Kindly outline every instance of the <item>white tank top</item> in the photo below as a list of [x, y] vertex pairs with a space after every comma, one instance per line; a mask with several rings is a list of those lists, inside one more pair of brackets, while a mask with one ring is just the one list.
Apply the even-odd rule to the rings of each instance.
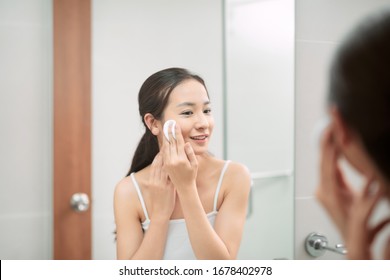
[[[169, 221], [168, 233], [165, 247], [163, 259], [166, 260], [195, 260], [196, 258], [191, 246], [189, 236], [187, 231], [185, 219], [175, 219]], [[207, 214], [207, 217], [211, 225], [214, 227], [215, 219], [218, 212], [217, 209], [217, 204], [218, 196], [222, 183], [223, 178], [226, 170], [230, 161], [226, 161], [220, 175], [214, 198], [213, 211]], [[140, 188], [133, 173], [130, 174], [131, 178], [139, 197], [144, 214], [146, 218], [142, 225], [144, 231], [145, 233], [148, 229], [150, 222], [149, 216], [146, 207]]]

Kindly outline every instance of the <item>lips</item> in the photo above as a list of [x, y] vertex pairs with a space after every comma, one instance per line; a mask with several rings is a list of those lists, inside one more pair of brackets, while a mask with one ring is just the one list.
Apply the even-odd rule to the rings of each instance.
[[195, 140], [204, 140], [208, 138], [208, 135], [198, 135], [196, 136], [189, 137], [192, 139]]

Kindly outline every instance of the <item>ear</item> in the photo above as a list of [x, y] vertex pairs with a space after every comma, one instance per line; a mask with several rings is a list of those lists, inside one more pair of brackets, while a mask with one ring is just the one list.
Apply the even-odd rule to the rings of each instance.
[[353, 134], [351, 130], [347, 125], [341, 115], [337, 107], [333, 106], [329, 109], [329, 113], [331, 117], [331, 120], [333, 128], [333, 132], [336, 143], [342, 148], [345, 148], [350, 145], [351, 141], [353, 138]]
[[158, 135], [160, 131], [160, 127], [159, 124], [161, 122], [156, 119], [155, 119], [153, 115], [149, 113], [146, 113], [144, 117], [144, 121], [149, 129], [153, 135], [157, 136]]

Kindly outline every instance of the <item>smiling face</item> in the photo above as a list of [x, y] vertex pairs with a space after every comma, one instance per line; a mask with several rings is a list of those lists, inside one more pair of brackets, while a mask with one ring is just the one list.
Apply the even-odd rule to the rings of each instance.
[[[170, 95], [167, 106], [164, 112], [164, 116], [161, 125], [162, 126], [166, 120], [172, 119], [175, 120], [181, 129], [184, 142], [189, 142], [193, 147], [195, 154], [199, 155], [208, 151], [208, 145], [214, 126], [214, 120], [211, 111], [210, 101], [206, 89], [201, 83], [194, 79], [189, 79], [184, 81], [174, 88]], [[160, 140], [162, 136], [162, 128], [159, 136]]]

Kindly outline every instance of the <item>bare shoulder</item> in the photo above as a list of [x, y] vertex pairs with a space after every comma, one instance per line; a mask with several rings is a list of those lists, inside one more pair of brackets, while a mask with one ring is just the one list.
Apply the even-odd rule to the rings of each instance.
[[119, 181], [116, 186], [115, 189], [115, 195], [131, 197], [131, 196], [134, 191], [133, 184], [132, 184], [130, 176], [127, 176]]
[[231, 161], [226, 172], [226, 176], [231, 180], [237, 181], [235, 180], [241, 181], [243, 180], [251, 182], [250, 181], [250, 177], [251, 177], [249, 169], [244, 164], [236, 162]]
[[249, 169], [244, 164], [231, 161], [233, 162], [230, 162], [225, 174], [225, 179], [227, 184], [230, 191], [239, 190], [240, 192], [244, 191], [245, 192], [249, 192], [251, 184], [251, 177]]
[[114, 195], [114, 207], [118, 210], [122, 210], [126, 209], [128, 210], [132, 209], [137, 211], [134, 212], [138, 212], [138, 195], [131, 179], [129, 175], [119, 181], [116, 186], [115, 188]]

